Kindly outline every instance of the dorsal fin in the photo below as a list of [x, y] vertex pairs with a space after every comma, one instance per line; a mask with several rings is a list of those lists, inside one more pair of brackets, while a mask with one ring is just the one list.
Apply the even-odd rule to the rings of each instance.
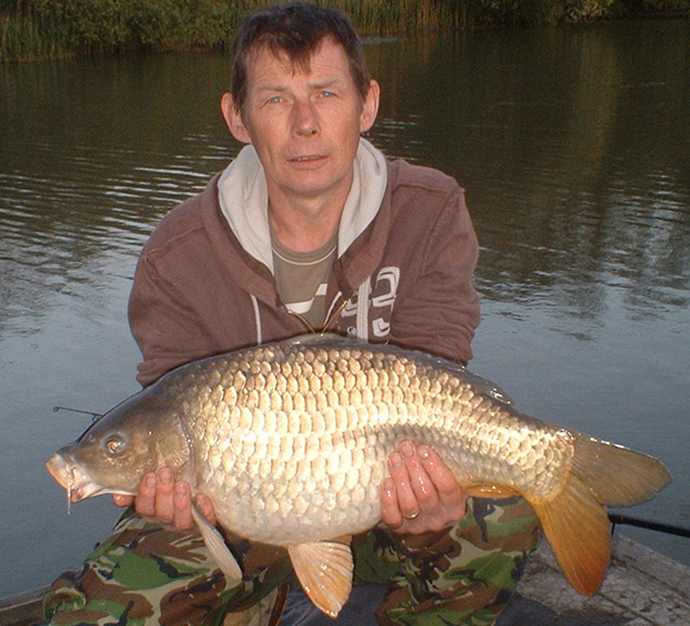
[[330, 332], [328, 333], [308, 333], [292, 337], [281, 342], [286, 346], [290, 347], [297, 346], [311, 346], [320, 345], [326, 343], [357, 344], [357, 340], [335, 333]]

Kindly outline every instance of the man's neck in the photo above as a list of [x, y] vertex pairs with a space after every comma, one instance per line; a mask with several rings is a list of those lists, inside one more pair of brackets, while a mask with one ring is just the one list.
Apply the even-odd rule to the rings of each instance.
[[272, 233], [284, 248], [297, 252], [308, 252], [319, 248], [332, 238], [338, 227], [345, 203], [350, 192], [352, 177], [331, 194], [312, 198], [299, 198], [286, 196], [282, 194], [272, 194], [269, 186], [269, 201], [268, 212]]

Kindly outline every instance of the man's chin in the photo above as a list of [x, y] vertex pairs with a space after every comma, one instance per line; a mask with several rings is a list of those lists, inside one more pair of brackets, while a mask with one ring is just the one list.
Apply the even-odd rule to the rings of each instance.
[[291, 176], [286, 178], [285, 184], [280, 186], [283, 192], [290, 195], [307, 199], [316, 199], [341, 193], [343, 194], [343, 205], [349, 192], [352, 180], [352, 173], [337, 173], [329, 172], [326, 167], [315, 169], [307, 169], [296, 172]]

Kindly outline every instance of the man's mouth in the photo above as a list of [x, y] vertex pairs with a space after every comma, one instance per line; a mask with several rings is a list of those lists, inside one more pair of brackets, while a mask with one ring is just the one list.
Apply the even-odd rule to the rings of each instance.
[[301, 155], [289, 158], [288, 161], [295, 163], [305, 163], [318, 161], [326, 158], [325, 155], [315, 154], [311, 154], [307, 155]]

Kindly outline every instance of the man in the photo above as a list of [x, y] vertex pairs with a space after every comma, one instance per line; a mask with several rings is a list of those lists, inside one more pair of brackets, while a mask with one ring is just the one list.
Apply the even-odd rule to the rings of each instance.
[[[390, 161], [359, 135], [372, 127], [378, 110], [379, 85], [368, 77], [360, 42], [346, 17], [335, 11], [299, 4], [268, 9], [247, 18], [235, 43], [231, 93], [224, 94], [220, 107], [231, 134], [247, 147], [203, 192], [171, 211], [151, 236], [140, 258], [130, 301], [130, 324], [144, 356], [137, 379], [145, 386], [181, 363], [216, 353], [320, 329], [424, 350], [463, 363], [471, 358], [470, 344], [478, 319], [478, 299], [471, 281], [478, 248], [461, 190], [451, 178], [433, 170]], [[438, 455], [426, 446], [404, 441], [389, 460], [389, 473], [381, 488], [382, 525], [353, 539], [356, 587], [339, 623], [422, 624], [491, 624], [503, 605], [537, 539], [536, 519], [521, 499], [506, 503], [468, 499]], [[58, 579], [45, 604], [54, 624], [99, 623], [112, 619], [121, 623], [207, 624], [254, 619], [256, 623], [275, 623], [283, 609], [287, 586], [291, 587], [283, 624], [329, 623], [301, 595], [283, 550], [249, 544], [238, 537], [225, 537], [243, 567], [244, 584], [229, 590], [192, 525], [190, 487], [163, 468], [142, 480], [133, 508], [115, 527], [114, 534], [92, 553], [79, 577]], [[215, 521], [212, 501], [199, 495], [196, 503], [211, 522]], [[132, 499], [116, 495], [117, 505], [131, 505]]]

